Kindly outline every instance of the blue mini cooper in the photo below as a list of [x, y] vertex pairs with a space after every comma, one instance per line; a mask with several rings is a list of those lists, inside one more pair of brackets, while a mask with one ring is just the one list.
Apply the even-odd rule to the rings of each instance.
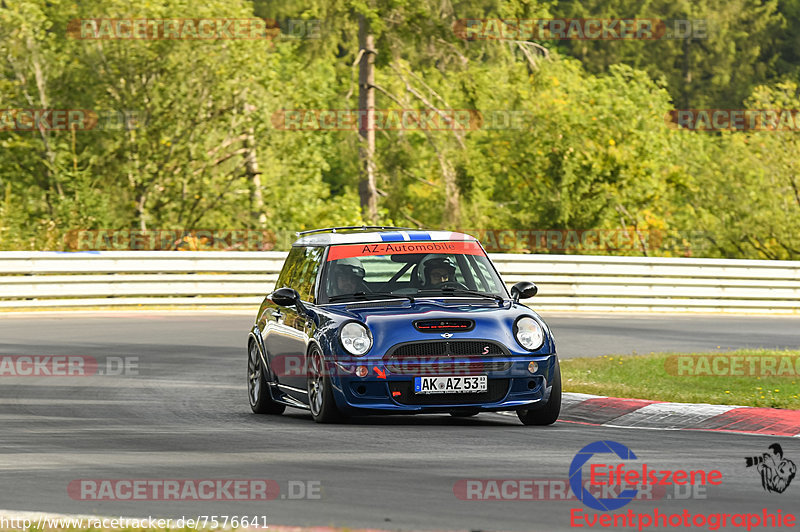
[[539, 315], [518, 300], [536, 295], [535, 284], [521, 281], [508, 290], [477, 239], [461, 233], [382, 227], [345, 227], [303, 232], [291, 248], [276, 284], [277, 289], [263, 300], [248, 339], [248, 390], [251, 409], [258, 414], [281, 414], [287, 406], [309, 410], [315, 422], [336, 422], [358, 414], [406, 414], [448, 412], [455, 416], [469, 416], [488, 411], [515, 411], [524, 425], [548, 425], [557, 421], [561, 403], [561, 376], [552, 333]]

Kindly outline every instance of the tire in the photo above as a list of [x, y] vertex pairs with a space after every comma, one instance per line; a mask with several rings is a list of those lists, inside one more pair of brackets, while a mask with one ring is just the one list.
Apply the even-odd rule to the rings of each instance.
[[466, 409], [462, 410], [452, 410], [448, 413], [453, 417], [462, 418], [475, 416], [479, 413], [478, 409]]
[[552, 424], [557, 420], [560, 413], [562, 394], [562, 390], [560, 366], [556, 358], [556, 365], [554, 369], [555, 374], [549, 399], [545, 405], [541, 407], [529, 409], [521, 409], [517, 411], [518, 418], [525, 425], [535, 425], [539, 426]]
[[253, 412], [257, 414], [264, 414], [281, 415], [285, 410], [286, 406], [282, 404], [275, 402], [270, 395], [269, 386], [265, 377], [265, 369], [258, 348], [254, 342], [250, 342], [248, 349], [248, 372], [247, 376], [248, 394], [250, 406]]
[[333, 394], [333, 390], [329, 375], [325, 368], [324, 358], [318, 347], [314, 346], [310, 350], [308, 356], [308, 368], [307, 383], [309, 406], [313, 420], [318, 423], [335, 423], [343, 421], [345, 417], [337, 408]]

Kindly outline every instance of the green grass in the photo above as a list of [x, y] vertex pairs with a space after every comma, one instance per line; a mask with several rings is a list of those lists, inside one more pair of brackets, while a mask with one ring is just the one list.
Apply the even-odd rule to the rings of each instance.
[[[711, 353], [652, 353], [648, 355], [616, 356], [606, 356], [561, 360], [563, 387], [565, 392], [575, 392], [625, 398], [636, 398], [675, 402], [723, 404], [791, 409], [800, 409], [800, 351], [755, 349], [732, 351], [719, 351]], [[678, 374], [678, 358], [689, 355], [694, 356], [795, 357], [790, 372], [786, 360], [781, 367], [781, 358], [777, 359], [775, 369], [768, 376], [766, 371], [761, 372], [762, 376], [695, 375], [683, 365], [683, 375]], [[747, 359], [743, 371], [755, 364], [756, 369], [769, 359]], [[699, 359], [694, 359], [695, 367], [700, 368]], [[721, 373], [726, 373], [726, 368], [720, 364]], [[704, 361], [714, 361], [705, 357]]]

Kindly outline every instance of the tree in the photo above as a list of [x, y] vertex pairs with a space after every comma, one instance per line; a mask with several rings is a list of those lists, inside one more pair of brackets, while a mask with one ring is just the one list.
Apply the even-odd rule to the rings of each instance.
[[[666, 28], [674, 37], [650, 40], [588, 41], [584, 40], [562, 41], [557, 43], [561, 49], [580, 59], [590, 73], [606, 72], [611, 65], [624, 63], [647, 72], [655, 79], [665, 79], [675, 105], [685, 109], [714, 107], [737, 108], [756, 85], [774, 78], [778, 53], [775, 40], [786, 20], [779, 11], [777, 0], [747, 0], [659, 1], [644, 3], [634, 0], [578, 2], [569, 0], [554, 7], [554, 16], [569, 18], [593, 17], [602, 18], [638, 18], [661, 19], [667, 22]], [[674, 38], [683, 28], [689, 28], [690, 37]]]
[[[800, 169], [795, 155], [800, 147], [796, 130], [778, 131], [768, 130], [727, 133], [714, 138], [713, 150], [698, 169], [698, 189], [691, 199], [699, 216], [698, 222], [709, 237], [714, 251], [725, 257], [744, 257], [797, 260], [800, 256]], [[756, 88], [745, 104], [752, 109], [797, 109], [800, 105], [797, 83], [781, 83], [774, 86], [761, 86]]]

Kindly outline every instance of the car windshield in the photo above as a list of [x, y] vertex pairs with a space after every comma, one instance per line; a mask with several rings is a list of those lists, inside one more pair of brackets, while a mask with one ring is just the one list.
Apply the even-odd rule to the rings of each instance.
[[505, 287], [482, 248], [474, 241], [458, 241], [454, 242], [397, 242], [373, 244], [352, 244], [331, 246], [323, 274], [320, 302], [338, 302], [368, 300], [393, 297], [413, 298], [420, 297], [484, 297], [498, 299], [509, 297]]

